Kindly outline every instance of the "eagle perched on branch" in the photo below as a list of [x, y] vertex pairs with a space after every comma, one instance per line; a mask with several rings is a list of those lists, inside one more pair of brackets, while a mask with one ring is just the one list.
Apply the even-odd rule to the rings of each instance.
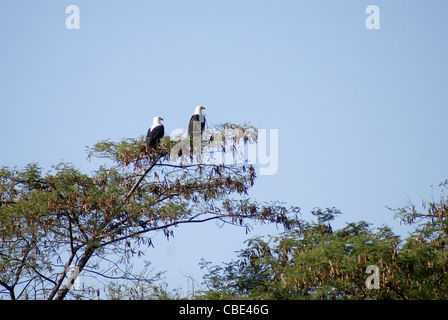
[[197, 106], [193, 115], [190, 119], [188, 130], [189, 137], [192, 138], [195, 131], [199, 131], [199, 126], [200, 128], [200, 134], [201, 136], [204, 129], [206, 120], [205, 117], [202, 112], [205, 108], [206, 107], [201, 106]]
[[158, 145], [160, 140], [164, 135], [164, 126], [160, 123], [164, 119], [158, 116], [153, 118], [153, 123], [149, 130], [148, 130], [146, 138], [146, 143], [149, 148], [154, 148]]

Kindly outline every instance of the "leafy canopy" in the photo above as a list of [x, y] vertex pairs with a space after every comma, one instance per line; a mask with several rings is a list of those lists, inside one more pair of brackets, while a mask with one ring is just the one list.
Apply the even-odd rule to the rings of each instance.
[[[67, 282], [71, 274], [70, 268], [75, 266], [83, 277], [102, 278], [105, 283], [110, 280], [131, 282], [136, 286], [148, 288], [153, 285], [155, 277], [133, 271], [130, 260], [134, 255], [142, 256], [141, 246], [153, 246], [152, 238], [156, 232], [163, 231], [167, 238], [173, 236], [173, 228], [186, 224], [216, 220], [250, 229], [251, 221], [278, 223], [289, 228], [299, 208], [287, 208], [281, 203], [259, 203], [249, 199], [247, 190], [254, 185], [256, 177], [255, 168], [247, 163], [205, 163], [188, 159], [173, 159], [170, 151], [178, 143], [165, 136], [156, 150], [147, 149], [143, 136], [138, 139], [126, 138], [118, 142], [107, 140], [101, 141], [88, 150], [89, 159], [106, 159], [106, 164], [89, 174], [84, 173], [69, 164], [61, 163], [45, 174], [38, 164], [30, 164], [22, 169], [4, 167], [0, 169], [0, 296], [15, 299], [31, 298], [42, 299], [64, 299], [68, 294], [73, 298], [86, 298], [99, 291], [98, 287], [89, 287], [82, 290], [71, 290]], [[252, 126], [234, 126], [240, 133], [231, 138], [234, 144], [257, 143]], [[225, 139], [201, 142], [201, 148], [213, 142], [213, 147], [221, 150]], [[116, 283], [114, 288], [121, 288], [121, 283]], [[249, 138], [245, 130], [251, 133]]]

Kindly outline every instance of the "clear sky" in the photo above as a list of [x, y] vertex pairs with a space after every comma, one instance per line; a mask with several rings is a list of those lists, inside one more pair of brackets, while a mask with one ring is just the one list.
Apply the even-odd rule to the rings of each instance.
[[[339, 228], [349, 222], [364, 220], [378, 226], [388, 224], [398, 233], [404, 232], [386, 206], [396, 207], [405, 205], [408, 198], [418, 203], [423, 198], [438, 197], [436, 185], [448, 178], [447, 118], [448, 1], [399, 0], [391, 1], [369, 0], [275, 0], [196, 0], [122, 1], [2, 0], [0, 4], [0, 165], [22, 167], [30, 162], [37, 162], [47, 169], [61, 161], [69, 162], [86, 171], [92, 170], [98, 163], [87, 163], [85, 149], [99, 140], [109, 138], [113, 140], [145, 134], [155, 115], [163, 116], [166, 132], [185, 127], [196, 105], [205, 105], [207, 118], [214, 124], [226, 122], [241, 123], [248, 121], [260, 129], [279, 129], [279, 166], [276, 175], [259, 176], [250, 196], [261, 201], [277, 200], [301, 207], [304, 215], [315, 207], [336, 207], [344, 213], [335, 222]], [[235, 257], [234, 251], [244, 247], [246, 237], [275, 232], [275, 228], [257, 228], [247, 236], [243, 229], [217, 226], [212, 223], [201, 226], [186, 226], [176, 229], [175, 238], [166, 243], [161, 235], [156, 237], [155, 248], [146, 253], [156, 270], [168, 270], [167, 279], [174, 287], [185, 282], [184, 273], [200, 280], [199, 262], [201, 258], [219, 263]], [[372, 4], [380, 8], [380, 30], [366, 29], [366, 7]], [[80, 29], [66, 29], [66, 8], [74, 4], [80, 9]]]

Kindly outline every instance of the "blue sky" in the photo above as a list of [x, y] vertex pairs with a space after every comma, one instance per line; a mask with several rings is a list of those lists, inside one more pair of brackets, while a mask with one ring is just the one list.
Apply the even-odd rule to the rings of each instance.
[[[383, 1], [342, 0], [338, 1], [193, 0], [127, 1], [9, 1], [0, 2], [0, 165], [21, 167], [30, 162], [38, 162], [47, 169], [61, 161], [69, 162], [86, 171], [94, 169], [98, 163], [87, 163], [85, 149], [99, 140], [109, 138], [113, 140], [145, 134], [155, 115], [162, 115], [167, 133], [178, 128], [185, 128], [195, 106], [201, 104], [206, 107], [207, 119], [216, 124], [225, 122], [242, 123], [248, 121], [258, 128], [279, 130], [279, 168], [275, 175], [259, 176], [250, 196], [261, 201], [277, 200], [301, 207], [305, 217], [315, 207], [336, 207], [344, 213], [335, 222], [339, 227], [348, 222], [365, 220], [377, 226], [384, 224], [393, 226], [396, 233], [405, 233], [386, 206], [396, 207], [405, 205], [408, 198], [418, 203], [423, 198], [438, 197], [437, 185], [448, 177], [448, 152], [446, 147], [448, 110], [446, 95], [448, 69], [447, 20], [448, 2], [442, 0], [422, 1], [409, 0]], [[166, 277], [174, 287], [186, 280], [181, 273], [201, 277], [197, 265], [202, 257], [217, 263], [231, 259], [247, 237], [275, 232], [275, 227], [258, 227], [247, 236], [243, 229], [216, 226], [212, 223], [201, 226], [187, 226], [176, 229], [175, 238], [166, 243], [161, 235], [146, 255], [157, 270], [169, 270]], [[372, 3], [380, 8], [380, 30], [367, 30], [365, 8]], [[80, 10], [80, 30], [68, 30], [65, 25], [67, 5], [76, 4]]]

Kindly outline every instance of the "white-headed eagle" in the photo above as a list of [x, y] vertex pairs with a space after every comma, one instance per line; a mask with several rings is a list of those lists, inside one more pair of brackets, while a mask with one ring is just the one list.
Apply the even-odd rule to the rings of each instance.
[[153, 123], [149, 130], [148, 130], [146, 138], [146, 143], [148, 147], [150, 147], [155, 148], [158, 144], [160, 140], [164, 135], [164, 126], [160, 122], [164, 119], [158, 116], [153, 118]]
[[[193, 115], [190, 119], [189, 125], [188, 128], [188, 134], [190, 138], [193, 137], [193, 132], [198, 131], [199, 133], [197, 135], [201, 136], [204, 129], [206, 120], [204, 115], [202, 114], [202, 110], [206, 109], [202, 106], [197, 106]], [[200, 132], [199, 131], [200, 128]]]

